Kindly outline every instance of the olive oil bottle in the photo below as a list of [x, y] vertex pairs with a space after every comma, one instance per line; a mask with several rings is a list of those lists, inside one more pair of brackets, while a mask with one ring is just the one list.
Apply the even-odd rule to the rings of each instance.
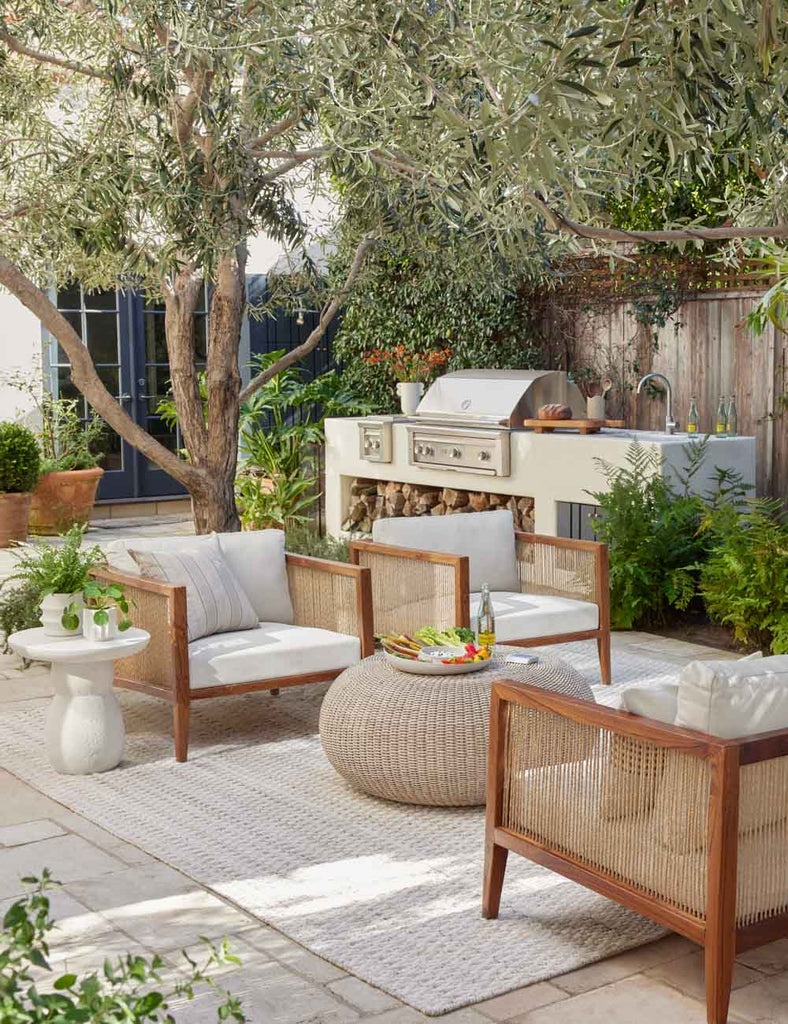
[[728, 416], [727, 411], [727, 407], [724, 394], [719, 400], [715, 421], [715, 433], [719, 435], [725, 434], [727, 427], [727, 420]]
[[476, 624], [477, 646], [492, 648], [495, 643], [495, 622], [492, 602], [488, 583], [483, 583]]
[[687, 433], [698, 434], [700, 427], [700, 418], [697, 400], [696, 396], [692, 396], [691, 398], [687, 422]]
[[735, 399], [735, 395], [731, 395], [727, 408], [726, 423], [726, 433], [730, 436], [736, 436], [738, 433], [738, 416]]

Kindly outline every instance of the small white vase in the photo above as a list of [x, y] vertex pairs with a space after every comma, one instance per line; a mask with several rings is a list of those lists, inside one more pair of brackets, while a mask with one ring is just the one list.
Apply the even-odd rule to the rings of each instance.
[[[47, 595], [41, 602], [41, 622], [46, 635], [55, 637], [78, 636], [82, 631], [82, 611], [84, 604], [81, 592], [68, 594], [58, 593]], [[80, 625], [74, 630], [65, 629], [62, 624], [62, 617], [64, 609], [71, 603], [75, 603], [80, 621]]]
[[606, 417], [606, 405], [604, 396], [600, 395], [596, 396], [589, 396], [587, 399], [587, 414], [589, 419], [596, 420], [604, 420]]
[[423, 382], [399, 382], [396, 386], [400, 401], [402, 413], [409, 416], [413, 415], [416, 411], [423, 394], [424, 386]]
[[94, 616], [100, 609], [85, 607], [83, 613], [83, 632], [86, 639], [96, 642], [103, 642], [113, 639], [119, 634], [118, 623], [118, 610], [115, 606], [104, 610], [107, 614], [109, 621], [103, 624], [96, 624]]

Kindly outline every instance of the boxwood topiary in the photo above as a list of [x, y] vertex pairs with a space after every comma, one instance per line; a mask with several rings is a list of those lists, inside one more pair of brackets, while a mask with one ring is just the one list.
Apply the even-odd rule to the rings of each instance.
[[12, 423], [0, 423], [0, 493], [23, 493], [32, 491], [36, 484], [40, 473], [40, 454], [35, 435], [27, 428], [21, 425]]

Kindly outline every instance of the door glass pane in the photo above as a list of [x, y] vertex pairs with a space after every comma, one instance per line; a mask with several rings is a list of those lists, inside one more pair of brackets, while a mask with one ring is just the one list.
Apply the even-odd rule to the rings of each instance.
[[86, 292], [84, 296], [84, 305], [86, 309], [108, 310], [115, 311], [117, 307], [117, 300], [116, 291], [113, 289], [108, 291], [104, 291]]
[[105, 363], [116, 364], [118, 360], [117, 316], [90, 312], [86, 314], [87, 332], [87, 343], [89, 352], [95, 363]]
[[145, 342], [146, 360], [150, 362], [167, 362], [168, 358], [166, 345], [165, 322], [163, 315], [147, 312], [144, 315]]
[[57, 296], [57, 305], [60, 310], [64, 309], [79, 310], [81, 307], [81, 296], [79, 284], [72, 284], [59, 289]]
[[70, 366], [61, 366], [57, 368], [57, 380], [59, 397], [66, 399], [77, 399], [80, 403], [80, 413], [84, 416], [84, 401], [79, 391], [70, 379]]
[[196, 315], [194, 319], [195, 321], [195, 353], [198, 360], [204, 361], [207, 357], [207, 315]]
[[[63, 316], [69, 323], [80, 337], [82, 337], [82, 320], [81, 313], [77, 312], [63, 312]], [[68, 364], [69, 360], [66, 354], [58, 343], [56, 357], [57, 363], [63, 363]]]
[[147, 393], [150, 396], [147, 401], [149, 415], [154, 415], [160, 400], [168, 395], [170, 387], [169, 383], [170, 377], [169, 366], [148, 366], [147, 371]]
[[97, 373], [111, 394], [116, 397], [119, 395], [119, 367], [113, 367], [101, 366], [97, 368]]
[[105, 433], [104, 439], [105, 449], [105, 454], [100, 464], [102, 468], [108, 471], [123, 469], [121, 441], [120, 436], [109, 428]]
[[161, 443], [175, 453], [177, 449], [177, 440], [175, 431], [170, 429], [159, 417], [148, 416], [146, 426], [148, 431]]

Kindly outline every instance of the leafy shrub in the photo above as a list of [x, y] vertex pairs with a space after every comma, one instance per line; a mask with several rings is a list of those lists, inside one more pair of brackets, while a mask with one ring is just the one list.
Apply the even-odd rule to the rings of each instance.
[[705, 525], [714, 538], [714, 544], [708, 560], [701, 570], [700, 589], [707, 612], [712, 620], [733, 627], [736, 639], [745, 644], [769, 649], [776, 654], [788, 653], [788, 527], [782, 517], [780, 501], [752, 501], [744, 512], [735, 513], [729, 508], [723, 508], [710, 514]]
[[600, 509], [594, 524], [597, 538], [609, 546], [611, 601], [611, 625], [619, 630], [662, 624], [670, 607], [685, 609], [696, 594], [700, 562], [704, 561], [712, 538], [701, 529], [707, 507], [701, 497], [689, 494], [689, 484], [705, 458], [706, 446], [702, 441], [691, 449], [689, 466], [681, 481], [684, 493], [676, 494], [662, 475], [659, 454], [636, 441], [628, 448], [625, 466], [615, 467], [597, 459], [609, 483], [609, 490], [592, 494]]
[[8, 576], [8, 580], [25, 580], [36, 590], [40, 599], [52, 593], [71, 593], [82, 591], [89, 578], [90, 568], [106, 563], [106, 557], [98, 545], [83, 549], [84, 529], [75, 525], [61, 538], [64, 543], [57, 545], [44, 541], [20, 545], [14, 572]]
[[31, 581], [25, 581], [14, 586], [7, 587], [0, 595], [0, 634], [2, 638], [2, 653], [7, 654], [12, 653], [7, 641], [9, 635], [18, 631], [36, 627], [41, 625], [40, 616], [40, 594], [37, 587]]
[[333, 352], [343, 366], [342, 379], [357, 395], [363, 395], [378, 411], [395, 412], [400, 408], [395, 388], [396, 378], [388, 365], [365, 363], [364, 356], [376, 351], [391, 352], [401, 345], [406, 353], [452, 349], [446, 371], [477, 367], [516, 368], [536, 367], [541, 360], [537, 346], [529, 342], [529, 326], [524, 302], [519, 299], [514, 275], [501, 263], [497, 272], [477, 273], [474, 280], [457, 273], [457, 265], [469, 259], [462, 242], [449, 237], [431, 251], [410, 252], [405, 245], [380, 244], [368, 258], [364, 276], [347, 300], [341, 325], [333, 341]]
[[47, 891], [51, 883], [46, 870], [42, 879], [26, 878], [22, 881], [36, 888], [10, 907], [4, 915], [0, 937], [0, 1020], [5, 1024], [26, 1024], [100, 1022], [121, 1021], [125, 1024], [148, 1024], [152, 1022], [173, 1022], [168, 1003], [173, 998], [193, 998], [197, 984], [212, 987], [222, 1001], [217, 1007], [217, 1021], [233, 1020], [241, 1022], [245, 1020], [239, 1000], [216, 985], [207, 972], [226, 963], [240, 963], [224, 942], [218, 947], [208, 945], [208, 960], [202, 968], [185, 953], [185, 976], [166, 990], [161, 990], [164, 961], [156, 955], [150, 961], [130, 953], [114, 962], [106, 959], [102, 972], [91, 972], [80, 978], [75, 973], [65, 973], [54, 979], [51, 991], [39, 991], [40, 975], [34, 968], [49, 970], [47, 936], [53, 925]]
[[298, 523], [287, 527], [286, 534], [286, 548], [288, 552], [343, 562], [349, 562], [349, 541], [328, 535], [322, 537], [313, 526], [307, 523]]
[[285, 528], [289, 524], [306, 522], [308, 510], [318, 501], [319, 494], [314, 491], [314, 480], [309, 477], [292, 477], [278, 476], [273, 482], [252, 473], [240, 474], [236, 480], [236, 498], [243, 529]]
[[31, 431], [22, 425], [10, 423], [0, 423], [0, 493], [25, 493], [33, 490], [40, 474], [40, 455], [35, 436]]

